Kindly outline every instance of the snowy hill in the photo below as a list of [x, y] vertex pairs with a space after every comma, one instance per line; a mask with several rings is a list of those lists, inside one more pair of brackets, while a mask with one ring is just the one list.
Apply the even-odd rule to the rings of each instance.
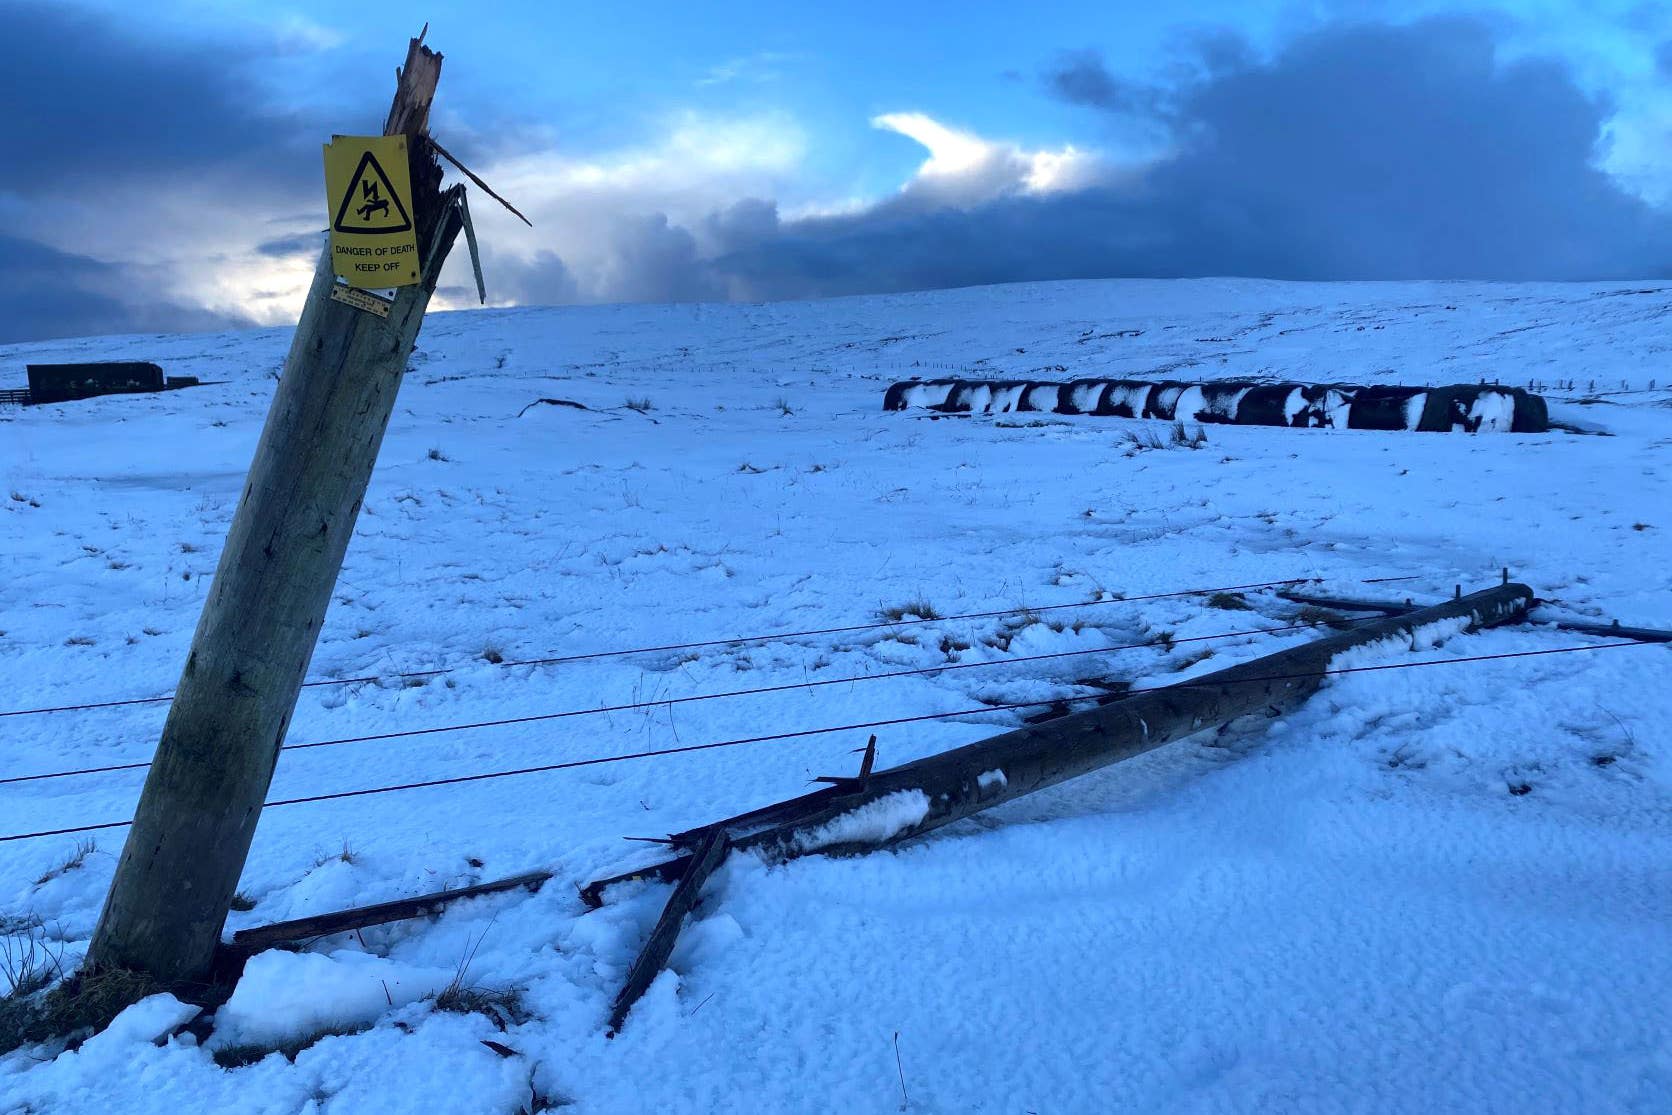
[[[1264, 591], [1227, 598], [1114, 599], [1307, 577], [1334, 594], [1435, 600], [1496, 582], [1504, 566], [1551, 603], [1540, 613], [1672, 628], [1672, 289], [1622, 284], [1297, 284], [1223, 280], [1055, 283], [807, 303], [530, 309], [432, 315], [401, 395], [310, 676], [380, 680], [305, 688], [288, 742], [302, 744], [954, 664], [988, 667], [297, 749], [281, 757], [271, 801], [839, 725], [1094, 693], [1088, 677], [1162, 685], [1308, 639], [1308, 631], [1187, 640], [1292, 623], [1298, 607]], [[572, 886], [652, 858], [622, 836], [663, 835], [802, 792], [812, 776], [851, 773], [867, 729], [274, 808], [264, 814], [229, 930], [546, 867], [552, 884], [254, 959], [209, 1044], [150, 1041], [175, 1022], [168, 1000], [147, 1002], [75, 1052], [35, 1049], [0, 1058], [0, 1111], [515, 1111], [535, 1093], [580, 1112], [901, 1110], [917, 1111], [1664, 1111], [1672, 1072], [1672, 650], [1646, 646], [1340, 676], [1297, 714], [1192, 739], [1002, 808], [899, 850], [860, 859], [727, 863], [664, 974], [613, 1041], [603, 1035], [608, 1006], [668, 891], [641, 884], [587, 914]], [[58, 342], [0, 348], [0, 387], [20, 385], [29, 360], [145, 359], [214, 384], [184, 391], [0, 411], [0, 712], [155, 697], [177, 678], [290, 336], [274, 331]], [[1209, 426], [1201, 448], [1133, 445], [1141, 421], [1045, 415], [945, 418], [880, 410], [890, 381], [948, 373], [1041, 378], [1174, 375], [1411, 383], [1575, 381], [1549, 393], [1553, 418], [1591, 433], [1472, 436]], [[1, 717], [0, 836], [118, 821], [132, 814], [142, 769], [5, 783], [4, 779], [148, 760], [166, 703]], [[0, 843], [0, 917], [38, 918], [68, 965], [91, 935], [124, 832], [109, 828], [78, 858], [76, 834]], [[1597, 644], [1551, 628], [1515, 628], [1357, 654], [1364, 665]], [[1002, 710], [877, 730], [888, 766], [974, 740], [1018, 723]], [[1088, 607], [521, 666], [522, 660], [1081, 602]], [[463, 985], [519, 995], [510, 1026], [428, 1002], [463, 970]]]

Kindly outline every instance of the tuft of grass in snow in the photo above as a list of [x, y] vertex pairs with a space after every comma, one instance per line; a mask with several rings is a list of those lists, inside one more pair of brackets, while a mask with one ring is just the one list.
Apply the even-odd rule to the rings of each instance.
[[1218, 592], [1213, 594], [1207, 599], [1206, 604], [1209, 607], [1222, 610], [1247, 611], [1252, 609], [1242, 594], [1233, 592]]
[[460, 981], [462, 975], [434, 998], [433, 1005], [437, 1011], [462, 1014], [477, 1013], [491, 1020], [501, 1031], [528, 1020], [530, 1016], [519, 992], [513, 989], [498, 990], [462, 985]]
[[358, 854], [352, 848], [349, 842], [345, 838], [338, 852], [317, 855], [313, 866], [321, 867], [334, 860], [353, 865], [359, 862]]
[[351, 1036], [373, 1029], [373, 1023], [357, 1024], [337, 1024], [291, 1038], [277, 1044], [249, 1044], [225, 1047], [214, 1051], [212, 1057], [215, 1064], [224, 1069], [237, 1069], [257, 1064], [276, 1052], [292, 1063], [300, 1053], [328, 1037]]
[[87, 858], [98, 850], [96, 839], [90, 837], [77, 840], [74, 851], [61, 865], [46, 872], [34, 882], [34, 886], [39, 887], [73, 870], [80, 868], [85, 862]]
[[491, 664], [498, 665], [504, 662], [504, 655], [502, 650], [497, 644], [489, 643], [484, 646], [481, 655], [483, 659]]
[[437, 447], [433, 447], [428, 450], [426, 455], [429, 460], [441, 462], [450, 462], [451, 458], [447, 456]]
[[469, 968], [492, 926], [492, 922], [474, 941], [469, 943], [457, 966], [452, 981], [433, 1000], [434, 1009], [454, 1013], [478, 1013], [489, 1019], [502, 1031], [513, 1025], [527, 1021], [531, 1016], [524, 1006], [520, 992], [513, 989], [489, 989], [468, 983]]
[[771, 404], [774, 409], [777, 409], [782, 416], [792, 416], [794, 412], [786, 397], [780, 397]]
[[883, 619], [896, 623], [908, 617], [916, 617], [927, 620], [936, 620], [942, 618], [940, 613], [926, 600], [920, 598], [906, 601], [898, 605], [881, 608], [879, 613]]
[[231, 910], [238, 912], [247, 912], [254, 909], [257, 901], [242, 891], [237, 891], [232, 897], [229, 904]]
[[1206, 445], [1208, 441], [1204, 426], [1198, 424], [1193, 433], [1187, 435], [1184, 422], [1174, 422], [1171, 432], [1171, 444], [1177, 447], [1200, 448]]
[[939, 644], [939, 648], [942, 654], [946, 656], [948, 660], [956, 660], [959, 653], [971, 649], [972, 644], [967, 641], [948, 635], [943, 635]]
[[1295, 614], [1294, 619], [1295, 623], [1311, 626], [1333, 626], [1342, 621], [1341, 616], [1327, 609], [1313, 605], [1305, 605]]
[[1187, 657], [1175, 666], [1176, 671], [1183, 671], [1214, 657], [1215, 652], [1210, 648], [1205, 648]]
[[1141, 451], [1174, 448], [1198, 449], [1209, 443], [1204, 426], [1198, 425], [1193, 433], [1188, 433], [1183, 422], [1175, 422], [1165, 438], [1156, 429], [1124, 431], [1124, 439], [1130, 447], [1127, 454], [1129, 456]]
[[652, 401], [649, 397], [629, 397], [623, 403], [624, 407], [642, 414], [651, 411], [654, 407]]
[[52, 965], [32, 977], [34, 991], [18, 994], [21, 985], [15, 985], [12, 992], [0, 997], [0, 1055], [27, 1044], [106, 1027], [123, 1009], [161, 989], [157, 983], [147, 975], [119, 968], [107, 969], [91, 974], [75, 974], [47, 992], [42, 990], [58, 975], [57, 958], [53, 956]]
[[44, 920], [37, 915], [0, 920], [0, 990], [6, 1000], [20, 1000], [36, 994], [61, 975], [61, 946], [55, 950], [47, 934]]

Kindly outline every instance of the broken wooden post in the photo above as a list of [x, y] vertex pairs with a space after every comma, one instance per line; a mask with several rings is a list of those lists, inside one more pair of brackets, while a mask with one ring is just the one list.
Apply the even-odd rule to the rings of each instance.
[[404, 898], [240, 930], [233, 935], [231, 947], [239, 953], [252, 954], [271, 948], [298, 945], [317, 938], [377, 925], [435, 914], [451, 903], [470, 898], [524, 888], [535, 890], [552, 878], [552, 871], [538, 870], [514, 876], [454, 889]]
[[1522, 619], [1534, 600], [1530, 588], [1507, 582], [1503, 585], [1402, 616], [1380, 620], [1186, 682], [1136, 692], [1122, 700], [1040, 726], [1031, 726], [877, 773], [871, 771], [874, 736], [858, 779], [834, 779], [827, 789], [670, 837], [672, 844], [694, 848], [690, 854], [587, 885], [580, 894], [589, 905], [600, 905], [604, 889], [619, 882], [653, 879], [678, 882], [656, 927], [632, 968], [610, 1018], [612, 1035], [665, 963], [701, 882], [718, 866], [727, 849], [753, 849], [770, 863], [810, 854], [856, 854], [888, 846], [1025, 795], [1250, 714], [1280, 715], [1299, 706], [1320, 687], [1333, 658], [1347, 649], [1388, 638], [1407, 638], [1420, 626], [1461, 618], [1470, 630]]
[[[1415, 629], [1445, 620], [1463, 619], [1471, 630], [1524, 619], [1534, 597], [1525, 585], [1508, 583], [1434, 606], [1383, 619], [1181, 683], [1134, 692], [1105, 705], [870, 774], [859, 789], [836, 786], [669, 837], [674, 846], [692, 848], [714, 831], [727, 832], [732, 849], [754, 849], [771, 862], [812, 854], [849, 854], [867, 851], [913, 837], [1009, 801], [1247, 715], [1277, 716], [1297, 708], [1321, 686], [1332, 659], [1347, 649], [1390, 638], [1408, 638]], [[582, 889], [583, 901], [601, 905], [603, 891], [618, 882], [651, 879], [670, 881], [683, 875], [693, 857], [686, 855], [591, 883]]]
[[725, 857], [728, 844], [726, 835], [718, 829], [703, 833], [687, 863], [650, 936], [637, 957], [621, 990], [612, 1007], [608, 1034], [613, 1037], [619, 1031], [632, 1007], [649, 987], [666, 963], [685, 918], [695, 906], [703, 885]]
[[409, 136], [412, 214], [419, 254], [419, 280], [386, 299], [338, 300], [329, 244], [320, 259], [117, 871], [88, 954], [87, 970], [132, 969], [168, 987], [201, 981], [208, 975], [288, 726], [423, 316], [459, 227], [461, 187], [441, 191], [441, 169], [424, 141], [443, 56], [412, 39], [383, 134]]
[[[1617, 618], [1607, 623], [1591, 623], [1568, 620], [1548, 620], [1529, 617], [1528, 622], [1532, 626], [1549, 628], [1597, 637], [1624, 639], [1640, 642], [1672, 642], [1672, 630], [1647, 628], [1622, 625]], [[1363, 600], [1320, 595], [1294, 591], [1282, 591], [1278, 594], [1297, 603], [1336, 610], [1377, 612], [1388, 615], [1406, 614], [1417, 609], [1410, 601]]]

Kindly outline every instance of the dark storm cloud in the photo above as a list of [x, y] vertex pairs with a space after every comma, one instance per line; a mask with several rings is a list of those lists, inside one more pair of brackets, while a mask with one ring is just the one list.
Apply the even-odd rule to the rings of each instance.
[[60, 252], [37, 243], [0, 234], [0, 345], [28, 340], [116, 333], [159, 332], [240, 328], [254, 323], [159, 299], [129, 300], [128, 295], [137, 289], [131, 276], [121, 269], [84, 257]]
[[[663, 214], [615, 218], [609, 230], [610, 262], [594, 280], [604, 300], [630, 302], [679, 302], [724, 300], [728, 294], [726, 279], [701, 257], [695, 236], [688, 230], [671, 224]], [[531, 260], [497, 257], [484, 261], [489, 296], [525, 304], [557, 304], [582, 300], [582, 288], [562, 259], [554, 253], [544, 252]], [[710, 218], [709, 224], [727, 231], [727, 244], [748, 242], [743, 220], [723, 214]], [[777, 229], [775, 208], [769, 203], [750, 200], [727, 212], [745, 214], [767, 211], [766, 235]]]
[[5, 191], [24, 196], [59, 195], [99, 178], [125, 178], [157, 171], [179, 176], [205, 166], [258, 165], [273, 175], [309, 174], [315, 167], [284, 155], [309, 136], [318, 137], [295, 112], [275, 110], [248, 75], [265, 58], [257, 44], [223, 40], [188, 41], [146, 37], [128, 32], [106, 15], [95, 15], [71, 5], [0, 1], [0, 102], [8, 107], [0, 117], [0, 144], [6, 152]]
[[1106, 67], [1099, 53], [1090, 50], [1064, 52], [1046, 72], [1046, 82], [1051, 92], [1059, 98], [1070, 103], [1116, 111], [1132, 111], [1136, 101], [1146, 100], [1149, 89], [1115, 77]]
[[627, 301], [671, 302], [709, 300], [724, 297], [724, 290], [701, 263], [695, 238], [688, 230], [670, 224], [662, 214], [647, 217], [626, 219], [619, 222], [612, 242], [616, 254], [618, 273], [608, 280], [612, 297]]
[[[148, 203], [201, 176], [212, 175], [229, 209], [266, 223], [274, 206], [289, 211], [304, 192], [317, 189], [318, 155], [312, 145], [330, 130], [294, 111], [276, 109], [250, 76], [257, 66], [273, 64], [273, 44], [204, 38], [196, 40], [145, 35], [69, 4], [0, 2], [0, 149], [6, 154], [0, 196], [9, 196], [0, 302], [0, 341], [84, 333], [218, 328], [245, 323], [146, 294], [155, 280], [119, 263], [103, 262], [50, 247], [43, 232], [65, 208], [108, 214], [111, 199], [125, 198], [126, 208], [115, 217], [127, 232]], [[293, 242], [281, 238], [263, 246], [269, 254], [282, 254]], [[93, 196], [104, 199], [102, 205], [82, 205]]]
[[[1662, 274], [1672, 260], [1667, 218], [1624, 192], [1591, 164], [1609, 106], [1582, 93], [1562, 66], [1538, 59], [1499, 64], [1489, 28], [1469, 19], [1434, 19], [1407, 26], [1338, 26], [1295, 40], [1267, 63], [1254, 63], [1233, 44], [1218, 43], [1191, 83], [1172, 90], [1176, 153], [1131, 183], [1039, 198], [1010, 197], [968, 210], [912, 211], [896, 198], [854, 215], [760, 225], [714, 265], [749, 297], [791, 297], [1047, 278], [1126, 276], [1248, 275], [1290, 279], [1423, 278], [1574, 279]], [[1057, 89], [1080, 103], [1122, 112], [1146, 101], [1108, 76], [1095, 56], [1078, 55], [1058, 67]]]
[[284, 258], [301, 255], [316, 256], [321, 252], [325, 239], [325, 231], [305, 232], [266, 241], [258, 245], [255, 250], [262, 255], [274, 258]]

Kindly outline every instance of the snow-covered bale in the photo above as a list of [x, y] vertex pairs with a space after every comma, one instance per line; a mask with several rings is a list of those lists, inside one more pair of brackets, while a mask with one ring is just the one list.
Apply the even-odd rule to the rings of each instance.
[[1131, 418], [1143, 416], [1153, 384], [1117, 381], [1109, 384], [1099, 413]]
[[1359, 389], [1352, 397], [1348, 413], [1349, 428], [1376, 430], [1417, 430], [1430, 392], [1420, 388], [1395, 386], [1375, 386]]
[[1303, 384], [1296, 383], [1258, 384], [1247, 381], [1204, 382], [1079, 379], [1067, 383], [963, 380], [903, 381], [888, 387], [883, 408], [891, 411], [920, 407], [948, 413], [1005, 413], [1028, 411], [1225, 424], [1394, 431], [1461, 432], [1547, 432], [1548, 416], [1544, 399], [1523, 390], [1492, 385], [1459, 385], [1430, 388], [1395, 385]]

